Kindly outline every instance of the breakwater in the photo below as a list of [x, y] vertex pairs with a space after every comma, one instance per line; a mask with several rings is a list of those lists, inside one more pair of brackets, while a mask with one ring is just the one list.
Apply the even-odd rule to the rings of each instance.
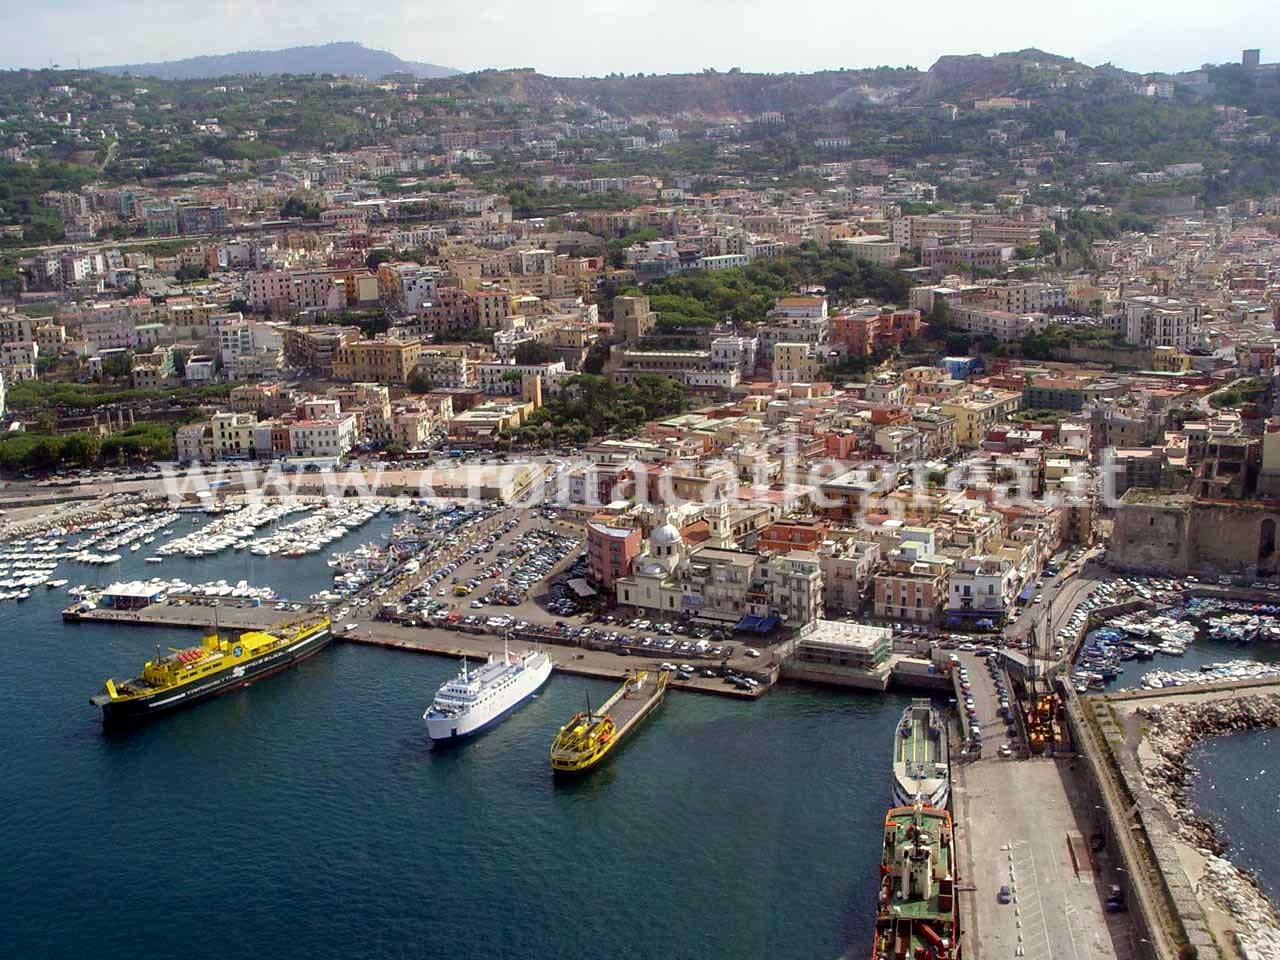
[[1280, 694], [1248, 694], [1233, 698], [1177, 703], [1139, 708], [1138, 713], [1148, 725], [1146, 743], [1152, 753], [1142, 764], [1144, 781], [1152, 796], [1164, 806], [1174, 824], [1177, 837], [1192, 846], [1204, 862], [1198, 893], [1232, 918], [1235, 935], [1246, 956], [1264, 960], [1280, 960], [1280, 913], [1261, 891], [1254, 877], [1226, 858], [1226, 847], [1214, 825], [1194, 810], [1188, 796], [1188, 787], [1196, 772], [1187, 759], [1192, 747], [1211, 738], [1245, 731], [1280, 727]]

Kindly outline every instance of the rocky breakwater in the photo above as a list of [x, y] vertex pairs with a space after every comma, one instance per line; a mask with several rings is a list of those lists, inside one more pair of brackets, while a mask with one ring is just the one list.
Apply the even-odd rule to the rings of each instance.
[[1204, 864], [1197, 891], [1208, 904], [1229, 916], [1244, 956], [1256, 960], [1280, 960], [1280, 913], [1260, 890], [1255, 879], [1224, 856], [1227, 848], [1212, 823], [1195, 813], [1188, 798], [1187, 786], [1196, 773], [1187, 760], [1192, 746], [1214, 737], [1252, 730], [1280, 727], [1280, 694], [1253, 695], [1139, 709], [1138, 713], [1149, 723], [1146, 742], [1155, 756], [1143, 758], [1143, 777], [1149, 790], [1166, 808], [1178, 838], [1192, 846]]

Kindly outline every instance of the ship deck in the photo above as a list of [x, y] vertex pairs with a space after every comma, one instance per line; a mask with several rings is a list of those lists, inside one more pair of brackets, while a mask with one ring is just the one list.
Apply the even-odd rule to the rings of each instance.
[[[910, 900], [901, 898], [896, 891], [891, 895], [888, 905], [901, 916], [917, 920], [937, 919], [945, 915], [939, 904], [940, 887], [935, 881], [931, 886], [930, 895], [927, 899]], [[925, 813], [925, 827], [932, 827], [935, 841], [933, 849], [937, 864], [937, 875], [956, 877], [956, 870], [954, 859], [954, 838], [944, 846], [939, 841], [944, 828], [945, 818], [931, 817]], [[907, 826], [912, 822], [910, 812], [905, 809], [898, 818], [897, 843], [907, 844]]]
[[913, 712], [911, 719], [911, 731], [908, 737], [897, 736], [898, 743], [896, 761], [911, 764], [925, 763], [932, 764], [940, 762], [942, 758], [940, 736], [931, 735], [928, 715], [919, 715]]
[[630, 726], [653, 706], [665, 691], [665, 685], [661, 684], [658, 673], [651, 671], [639, 696], [620, 696], [606, 708], [614, 720], [619, 736], [627, 731]]

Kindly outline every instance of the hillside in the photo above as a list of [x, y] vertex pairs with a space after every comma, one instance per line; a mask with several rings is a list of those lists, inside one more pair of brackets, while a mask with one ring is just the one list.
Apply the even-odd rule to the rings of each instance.
[[[961, 102], [997, 96], [1032, 96], [1058, 89], [1081, 86], [1104, 70], [1035, 49], [993, 55], [943, 56], [926, 72], [912, 67], [835, 70], [801, 74], [768, 74], [710, 70], [695, 74], [647, 75], [571, 78], [546, 76], [527, 69], [490, 70], [450, 77], [434, 82], [440, 92], [466, 98], [507, 98], [515, 102], [546, 106], [568, 102], [585, 103], [613, 114], [637, 117], [684, 114], [705, 117], [745, 117], [768, 111], [796, 112], [817, 109], [850, 109], [865, 105], [909, 105], [940, 101]], [[1123, 73], [1107, 66], [1108, 75]]]
[[114, 74], [128, 74], [174, 80], [204, 79], [237, 75], [320, 74], [364, 75], [376, 79], [395, 73], [406, 73], [423, 78], [437, 78], [455, 75], [460, 71], [433, 64], [403, 60], [390, 52], [367, 48], [356, 42], [336, 42], [322, 45], [296, 47], [277, 50], [259, 50], [204, 56], [172, 61], [100, 67], [99, 71]]

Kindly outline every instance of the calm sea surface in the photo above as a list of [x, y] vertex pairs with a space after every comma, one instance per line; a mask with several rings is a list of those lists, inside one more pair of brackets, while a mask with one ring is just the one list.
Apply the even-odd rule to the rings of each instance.
[[[877, 879], [879, 827], [890, 793], [889, 751], [905, 698], [850, 695], [784, 685], [756, 704], [675, 693], [607, 766], [577, 784], [553, 783], [546, 754], [555, 729], [590, 696], [598, 704], [612, 684], [556, 675], [540, 695], [491, 732], [451, 750], [433, 750], [419, 716], [437, 686], [457, 669], [453, 660], [338, 644], [298, 668], [122, 736], [106, 736], [88, 699], [109, 675], [131, 674], [156, 649], [192, 639], [158, 629], [61, 624], [65, 592], [38, 587], [28, 602], [0, 604], [0, 705], [11, 761], [0, 783], [0, 904], [0, 956], [129, 958], [326, 957], [707, 957], [832, 958], [865, 952]], [[290, 561], [235, 553], [145, 566], [143, 549], [100, 578], [246, 579], [300, 598], [329, 584], [323, 554]], [[381, 518], [330, 549], [378, 538], [392, 522]], [[95, 569], [62, 564], [55, 576], [93, 583]]]

